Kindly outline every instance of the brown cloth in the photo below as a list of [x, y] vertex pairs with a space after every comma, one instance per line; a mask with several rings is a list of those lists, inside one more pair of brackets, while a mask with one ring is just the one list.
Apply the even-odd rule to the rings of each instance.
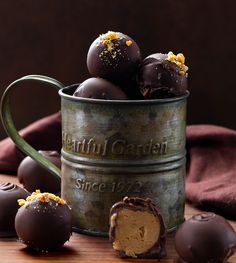
[[236, 219], [236, 131], [227, 128], [211, 125], [193, 125], [187, 127], [187, 166], [186, 189], [186, 198], [193, 204], [201, 208], [219, 213], [231, 218]]
[[[222, 127], [211, 125], [192, 125], [187, 127], [187, 165], [186, 188], [186, 199], [194, 205], [198, 206], [204, 209], [216, 212], [232, 218], [236, 218], [236, 131]], [[20, 133], [32, 146], [38, 150], [56, 150], [60, 153], [61, 145], [61, 126], [60, 111], [33, 123], [21, 131]], [[25, 156], [17, 148], [11, 140], [8, 138], [0, 142], [0, 171], [6, 173], [16, 172], [18, 165]]]

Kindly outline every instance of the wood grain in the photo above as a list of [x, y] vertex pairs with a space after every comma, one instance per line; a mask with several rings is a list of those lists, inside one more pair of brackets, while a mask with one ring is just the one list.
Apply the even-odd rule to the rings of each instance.
[[[25, 247], [25, 245], [21, 243], [15, 238], [4, 238], [0, 239], [0, 262], [7, 263], [26, 263], [30, 262], [35, 263], [43, 262], [84, 263], [89, 263], [102, 262], [107, 263], [111, 262], [115, 263], [124, 262], [158, 262], [155, 260], [142, 260], [120, 259], [112, 248], [108, 239], [104, 238], [93, 237], [76, 233], [73, 233], [70, 239], [63, 247], [60, 251], [55, 252], [41, 253], [33, 252]], [[177, 263], [177, 255], [174, 246], [174, 234], [168, 236], [166, 245], [167, 253], [167, 257], [159, 262], [168, 263]], [[185, 215], [186, 219], [199, 212], [199, 210], [186, 203]], [[5, 175], [0, 175], [0, 181], [18, 183], [16, 177]], [[236, 263], [236, 255], [230, 258], [229, 263]], [[231, 224], [236, 231], [236, 221], [230, 221]]]

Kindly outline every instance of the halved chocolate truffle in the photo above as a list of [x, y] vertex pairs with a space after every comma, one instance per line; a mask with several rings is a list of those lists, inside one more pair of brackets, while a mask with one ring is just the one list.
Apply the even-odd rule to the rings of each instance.
[[172, 51], [167, 54], [163, 54], [159, 53], [153, 54], [144, 59], [140, 67], [139, 74], [139, 87], [141, 92], [146, 99], [154, 99], [165, 98], [182, 95], [186, 93], [187, 87], [187, 72], [188, 68], [185, 64], [185, 56], [181, 53], [174, 55]]
[[144, 258], [163, 258], [166, 254], [165, 247], [166, 231], [163, 219], [156, 205], [148, 198], [145, 199], [136, 197], [130, 197], [132, 198], [125, 197], [122, 201], [115, 204], [112, 206], [110, 214], [110, 226], [109, 235], [110, 239], [113, 243], [113, 248], [118, 251], [121, 257]]
[[37, 191], [31, 194], [33, 195], [27, 197], [26, 200], [22, 199], [18, 200], [20, 207], [16, 215], [15, 220], [15, 228], [18, 236], [21, 241], [29, 247], [36, 250], [41, 251], [48, 251], [57, 249], [61, 247], [65, 242], [69, 240], [72, 231], [71, 220], [71, 212], [69, 207], [63, 199], [50, 193], [40, 193], [40, 191]]
[[140, 50], [138, 46], [135, 41], [128, 36], [122, 33], [118, 32], [109, 31], [105, 34], [101, 34], [91, 45], [88, 52], [87, 57], [87, 66], [89, 71], [91, 75], [95, 77], [99, 77], [107, 79], [115, 83], [121, 84], [125, 81], [129, 80], [136, 71], [138, 67], [141, 62], [141, 55]]
[[228, 258], [234, 254], [236, 250], [236, 233], [228, 222], [222, 217], [213, 213], [203, 213], [195, 215], [191, 218], [183, 223], [180, 227], [176, 233], [175, 238], [175, 244], [176, 250], [180, 257], [184, 262], [191, 263], [206, 263], [210, 262], [215, 263], [221, 263], [226, 262]]
[[[23, 159], [18, 168], [17, 173], [18, 178], [20, 183], [23, 184], [24, 188], [31, 192], [36, 191], [34, 190], [39, 189], [43, 192], [50, 192], [55, 194], [59, 194], [60, 193], [61, 185], [60, 180], [59, 180], [48, 171], [31, 158], [31, 157], [28, 156]], [[42, 155], [53, 163], [59, 168], [61, 167], [61, 163], [60, 154], [56, 151], [39, 151]]]
[[17, 211], [19, 207], [17, 201], [17, 200], [21, 198], [25, 198], [30, 194], [22, 188], [12, 183], [6, 182], [0, 182], [0, 237], [5, 237], [14, 236], [16, 235], [14, 222]]
[[81, 97], [97, 99], [112, 100], [125, 100], [129, 98], [126, 95], [122, 90], [122, 89], [112, 83], [111, 82], [101, 78], [89, 78], [80, 84], [76, 90], [73, 95], [77, 97]]

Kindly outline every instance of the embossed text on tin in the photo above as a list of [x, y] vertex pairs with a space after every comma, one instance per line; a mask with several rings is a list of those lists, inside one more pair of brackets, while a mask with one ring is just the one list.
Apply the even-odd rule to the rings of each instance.
[[78, 178], [75, 184], [77, 189], [81, 191], [88, 192], [99, 192], [126, 193], [130, 193], [130, 192], [139, 194], [142, 190], [142, 183], [138, 181], [122, 181], [104, 182], [96, 182]]
[[145, 143], [141, 144], [130, 143], [126, 140], [122, 138], [123, 139], [118, 139], [111, 141], [108, 139], [104, 140], [102, 143], [98, 142], [92, 137], [87, 138], [83, 138], [80, 140], [75, 139], [67, 133], [64, 132], [62, 138], [63, 147], [66, 151], [70, 151], [74, 153], [88, 155], [96, 155], [105, 156], [110, 154], [115, 155], [128, 155], [137, 156], [158, 155], [162, 155], [167, 153], [167, 149], [168, 145], [167, 141], [157, 142], [151, 139]]

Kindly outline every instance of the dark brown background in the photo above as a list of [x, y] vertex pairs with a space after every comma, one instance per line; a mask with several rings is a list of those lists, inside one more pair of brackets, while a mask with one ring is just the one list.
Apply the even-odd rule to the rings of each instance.
[[[90, 44], [100, 33], [104, 33], [109, 30], [120, 31], [129, 35], [136, 40], [142, 51], [143, 57], [156, 52], [167, 52], [171, 50], [175, 52], [183, 52], [187, 58], [186, 63], [190, 68], [189, 73], [189, 89], [191, 93], [188, 102], [188, 124], [199, 123], [208, 123], [220, 125], [236, 129], [235, 105], [236, 101], [235, 67], [236, 61], [235, 41], [236, 27], [236, 0], [139, 0], [63, 0], [23, 0], [0, 0], [0, 95], [11, 82], [20, 77], [30, 74], [44, 74], [55, 78], [67, 85], [81, 81], [88, 77], [86, 65], [86, 54]], [[13, 109], [16, 125], [19, 129], [36, 119], [54, 112], [60, 108], [60, 100], [54, 88], [33, 84], [20, 86], [12, 98]], [[6, 136], [1, 124], [0, 126], [0, 139]]]

